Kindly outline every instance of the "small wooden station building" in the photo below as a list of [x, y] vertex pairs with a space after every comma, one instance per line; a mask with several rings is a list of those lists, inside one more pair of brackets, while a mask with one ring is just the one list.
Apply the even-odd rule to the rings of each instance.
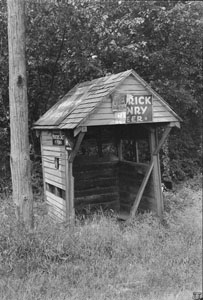
[[180, 127], [180, 118], [160, 96], [133, 70], [129, 70], [120, 73], [107, 76], [79, 84], [74, 87], [38, 120], [34, 125], [41, 138], [41, 149], [45, 197], [49, 208], [49, 215], [56, 220], [61, 222], [74, 220], [75, 211], [96, 207], [111, 208], [119, 213], [121, 219], [131, 219], [137, 211], [152, 210], [161, 218], [163, 210], [163, 199], [161, 185], [161, 179], [159, 159], [159, 151], [173, 126]]

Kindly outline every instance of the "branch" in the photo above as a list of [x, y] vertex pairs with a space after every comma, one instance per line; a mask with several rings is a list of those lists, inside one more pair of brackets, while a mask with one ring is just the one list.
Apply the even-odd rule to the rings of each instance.
[[62, 40], [61, 43], [59, 51], [55, 61], [52, 73], [52, 77], [50, 87], [49, 94], [45, 105], [45, 109], [46, 109], [46, 105], [48, 102], [51, 96], [53, 89], [54, 80], [56, 75], [56, 67], [61, 55], [63, 49], [65, 36], [66, 31], [66, 27], [65, 25], [63, 32]]

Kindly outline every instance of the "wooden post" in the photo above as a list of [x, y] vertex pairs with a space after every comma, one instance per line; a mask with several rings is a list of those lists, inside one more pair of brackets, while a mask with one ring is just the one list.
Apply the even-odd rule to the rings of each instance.
[[119, 129], [117, 128], [115, 128], [113, 133], [115, 138], [115, 144], [117, 149], [117, 153], [118, 155], [119, 161], [122, 161], [123, 159], [123, 144], [122, 135]]
[[74, 161], [75, 156], [76, 156], [81, 144], [85, 134], [85, 132], [80, 132], [75, 144], [70, 155], [69, 161], [72, 162]]
[[69, 151], [66, 151], [66, 166], [65, 170], [66, 182], [66, 220], [70, 222], [69, 223], [71, 226], [74, 222], [75, 215], [74, 206], [74, 179], [72, 173], [72, 162], [70, 162], [70, 156]]
[[[166, 139], [171, 129], [170, 127], [169, 131], [167, 127], [166, 130], [164, 133], [164, 134], [161, 139], [159, 143], [158, 140], [158, 132], [156, 128], [155, 133], [155, 139], [157, 147], [155, 152], [158, 151], [157, 153], [156, 155], [157, 155], [158, 164], [157, 167], [159, 181], [160, 187], [159, 186], [159, 191], [161, 198], [161, 213], [160, 217], [162, 218], [163, 213], [164, 209], [163, 194], [162, 190], [161, 175], [161, 169], [160, 164], [159, 151], [164, 143], [164, 142]], [[160, 149], [158, 150], [158, 148], [160, 145]]]
[[158, 144], [158, 138], [157, 129], [155, 132], [157, 148], [156, 149], [154, 152], [155, 155], [158, 154], [166, 139], [172, 128], [173, 127], [167, 126], [163, 134], [163, 136], [162, 136], [160, 141], [159, 142]]
[[157, 144], [156, 131], [155, 129], [151, 129], [150, 134], [150, 144], [151, 154], [152, 160], [154, 164], [153, 173], [153, 182], [155, 194], [156, 207], [157, 213], [160, 218], [162, 218], [163, 210], [163, 196], [161, 186], [161, 178], [160, 169], [159, 156], [157, 151], [158, 147]]
[[73, 169], [73, 162], [76, 156], [81, 144], [85, 134], [85, 132], [80, 132], [72, 150], [66, 150], [66, 166], [65, 170], [66, 180], [66, 218], [69, 222], [71, 226], [72, 224], [73, 226], [75, 218], [74, 201], [74, 179], [72, 171]]
[[123, 160], [123, 142], [121, 138], [120, 138], [118, 142], [118, 157], [120, 161]]
[[65, 195], [66, 205], [66, 220], [70, 220], [70, 211], [69, 194], [69, 155], [68, 150], [66, 150], [65, 155], [65, 175], [66, 181], [65, 179], [66, 189]]
[[138, 146], [138, 142], [136, 139], [135, 144], [136, 158], [136, 162], [139, 163], [139, 151]]
[[72, 225], [74, 222], [75, 217], [74, 202], [74, 179], [72, 173], [72, 169], [73, 165], [72, 162], [68, 162], [68, 181], [69, 189], [68, 187], [69, 204], [69, 216], [70, 224]]
[[42, 132], [40, 136], [41, 153], [42, 169], [43, 182], [44, 194], [44, 199], [45, 203], [47, 201], [46, 192], [46, 187], [45, 176], [44, 161], [43, 151], [42, 136]]

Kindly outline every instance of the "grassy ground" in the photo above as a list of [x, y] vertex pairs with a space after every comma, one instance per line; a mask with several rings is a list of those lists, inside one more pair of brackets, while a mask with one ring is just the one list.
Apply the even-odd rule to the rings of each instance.
[[10, 201], [1, 200], [0, 211], [0, 300], [44, 300], [81, 299], [102, 300], [106, 299], [151, 300], [191, 300], [193, 291], [201, 291], [202, 275], [201, 257], [202, 241], [202, 192], [199, 177], [191, 181], [179, 186], [175, 192], [165, 193], [165, 207], [164, 220], [162, 225], [153, 214], [138, 215], [132, 224], [128, 225], [117, 222], [115, 218], [96, 215], [90, 220], [78, 221], [74, 229], [70, 229], [65, 226], [54, 224], [45, 216], [36, 215], [35, 222], [35, 229], [31, 234], [17, 227], [13, 211], [13, 207]]

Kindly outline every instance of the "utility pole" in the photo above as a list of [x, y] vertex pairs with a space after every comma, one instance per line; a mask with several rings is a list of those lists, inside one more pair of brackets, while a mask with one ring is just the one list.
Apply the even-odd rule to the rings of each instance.
[[33, 224], [33, 197], [31, 181], [31, 166], [29, 150], [28, 121], [28, 111], [27, 88], [26, 68], [25, 47], [25, 0], [7, 0], [8, 16], [8, 37], [9, 59], [9, 95], [10, 117], [11, 147], [10, 160], [12, 180], [13, 198], [16, 208], [16, 216], [19, 222], [30, 229]]

